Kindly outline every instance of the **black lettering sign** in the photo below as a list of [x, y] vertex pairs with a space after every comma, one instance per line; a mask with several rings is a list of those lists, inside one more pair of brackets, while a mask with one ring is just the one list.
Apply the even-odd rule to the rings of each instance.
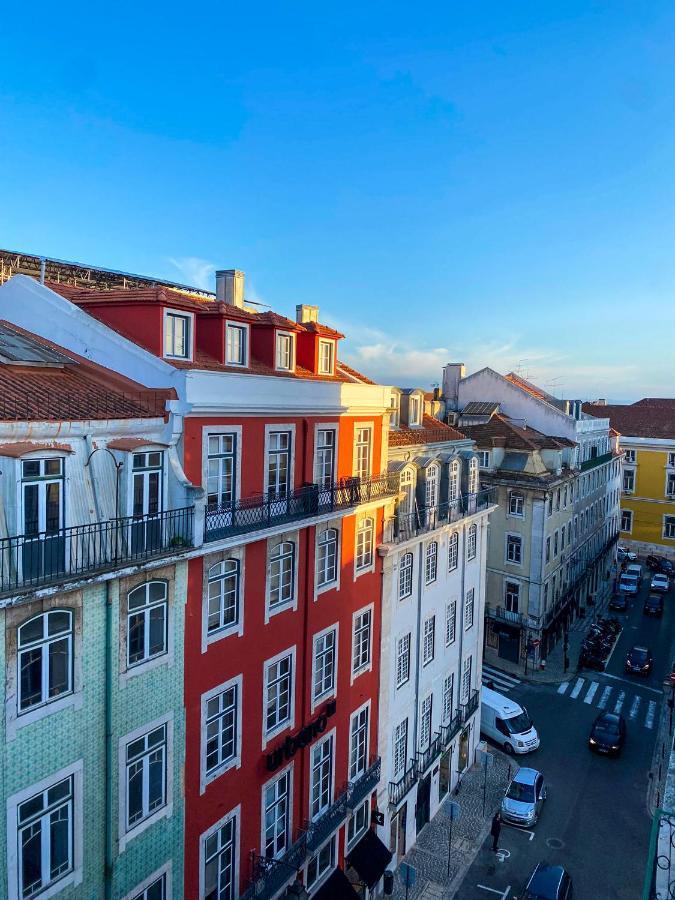
[[274, 771], [286, 760], [291, 759], [297, 751], [309, 745], [313, 739], [324, 732], [328, 725], [328, 719], [336, 713], [336, 700], [328, 702], [323, 712], [314, 720], [305, 726], [294, 736], [287, 736], [284, 742], [268, 754], [266, 758], [266, 767], [268, 771]]

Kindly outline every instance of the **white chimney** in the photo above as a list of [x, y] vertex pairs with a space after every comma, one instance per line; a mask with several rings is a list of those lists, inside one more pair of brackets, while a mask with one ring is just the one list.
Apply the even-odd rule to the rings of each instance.
[[457, 364], [448, 364], [443, 367], [443, 375], [442, 382], [443, 394], [446, 404], [446, 409], [451, 410], [457, 410], [459, 399], [459, 386], [460, 382], [465, 376], [465, 366], [462, 362]]
[[319, 307], [310, 305], [298, 304], [296, 307], [296, 321], [301, 324], [310, 323], [318, 323]]
[[216, 297], [218, 301], [241, 308], [244, 308], [244, 286], [245, 274], [242, 270], [231, 269], [229, 270], [220, 270], [216, 271]]

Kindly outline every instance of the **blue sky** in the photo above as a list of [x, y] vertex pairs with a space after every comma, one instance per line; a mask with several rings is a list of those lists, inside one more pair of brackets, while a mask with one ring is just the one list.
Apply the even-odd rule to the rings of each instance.
[[317, 303], [323, 319], [346, 330], [348, 360], [382, 381], [430, 386], [447, 360], [521, 371], [559, 395], [629, 400], [644, 395], [675, 395], [672, 343], [675, 335], [675, 13], [672, 3], [519, 2], [313, 4], [121, 3], [113, 5], [31, 4], [30, 15], [4, 16], [0, 39], [1, 246], [212, 286], [214, 267], [244, 268], [250, 295], [291, 316], [296, 302]]

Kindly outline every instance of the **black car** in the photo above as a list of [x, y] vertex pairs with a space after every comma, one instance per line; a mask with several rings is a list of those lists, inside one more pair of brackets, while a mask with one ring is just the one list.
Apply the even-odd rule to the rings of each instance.
[[572, 880], [570, 876], [562, 866], [555, 866], [539, 863], [530, 875], [521, 896], [521, 900], [571, 900], [573, 895]]
[[649, 615], [660, 616], [663, 614], [664, 606], [664, 599], [662, 595], [650, 593], [644, 603], [643, 610], [644, 614]]
[[626, 738], [626, 727], [624, 718], [620, 715], [606, 712], [599, 715], [593, 724], [589, 738], [589, 747], [592, 751], [609, 755], [620, 753]]
[[635, 645], [628, 652], [625, 664], [625, 671], [628, 673], [639, 674], [647, 677], [651, 671], [652, 665], [652, 656], [650, 651], [647, 647]]
[[629, 602], [627, 594], [617, 593], [613, 594], [609, 602], [609, 609], [611, 610], [623, 612], [627, 611], [629, 607]]
[[653, 555], [648, 555], [646, 558], [646, 565], [654, 571], [663, 573], [669, 576], [675, 574], [675, 567], [671, 561], [664, 557]]

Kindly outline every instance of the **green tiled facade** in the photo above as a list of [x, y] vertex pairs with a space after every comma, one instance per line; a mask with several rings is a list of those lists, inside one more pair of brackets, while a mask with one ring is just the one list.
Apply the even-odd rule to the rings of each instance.
[[[4, 640], [0, 642], [3, 723], [0, 768], [0, 846], [7, 848], [7, 859], [0, 866], [0, 900], [11, 897], [8, 868], [16, 864], [16, 834], [7, 834], [8, 800], [15, 794], [81, 760], [83, 784], [82, 881], [54, 893], [58, 897], [97, 900], [109, 897], [120, 900], [170, 860], [172, 885], [180, 893], [183, 881], [183, 805], [182, 776], [184, 756], [183, 642], [187, 563], [181, 562], [131, 577], [88, 586], [81, 590], [21, 603], [0, 611]], [[75, 608], [75, 691], [62, 708], [57, 709], [23, 725], [15, 713], [16, 629], [24, 621], [49, 608]], [[169, 756], [172, 802], [171, 815], [158, 820], [120, 849], [120, 741], [124, 736], [166, 715], [171, 715], [173, 732]], [[144, 580], [166, 580], [169, 589], [168, 654], [129, 675], [125, 673], [126, 594]], [[110, 893], [106, 895], [106, 677], [110, 679], [112, 723], [112, 808], [109, 812], [112, 826], [113, 863]], [[111, 604], [109, 651], [106, 655], [106, 599], [108, 591]], [[111, 660], [111, 671], [106, 673], [106, 659]]]

